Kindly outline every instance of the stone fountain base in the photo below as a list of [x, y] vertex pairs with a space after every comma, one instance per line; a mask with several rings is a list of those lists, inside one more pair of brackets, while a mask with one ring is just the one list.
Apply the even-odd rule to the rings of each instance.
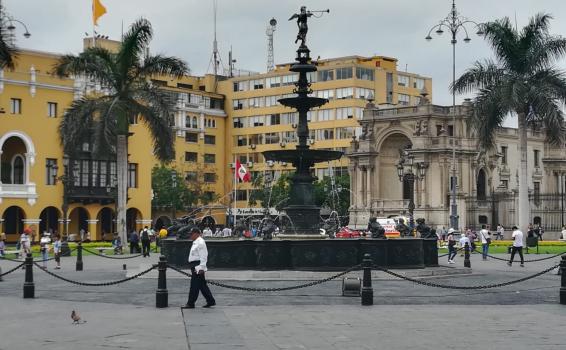
[[[256, 240], [207, 240], [208, 255], [208, 267], [220, 269], [295, 270], [341, 270], [361, 263], [365, 253], [371, 254], [374, 263], [380, 266], [390, 268], [422, 268], [430, 266], [438, 266], [437, 241], [432, 239], [414, 239], [390, 239], [386, 240], [368, 239], [328, 239], [274, 240], [270, 241]], [[192, 243], [190, 240], [178, 240], [171, 238], [162, 241], [162, 254], [166, 256], [169, 263], [179, 267], [187, 267], [189, 251]]]

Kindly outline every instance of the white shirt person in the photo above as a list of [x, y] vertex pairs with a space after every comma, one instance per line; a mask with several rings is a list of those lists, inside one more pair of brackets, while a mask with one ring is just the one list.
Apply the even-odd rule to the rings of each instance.
[[207, 270], [208, 252], [205, 241], [200, 235], [200, 230], [195, 227], [190, 230], [190, 237], [193, 242], [189, 254], [188, 262], [191, 268], [191, 282], [188, 300], [184, 308], [194, 308], [200, 292], [205, 298], [207, 303], [203, 307], [208, 308], [217, 305], [207, 284], [205, 277], [205, 273]]

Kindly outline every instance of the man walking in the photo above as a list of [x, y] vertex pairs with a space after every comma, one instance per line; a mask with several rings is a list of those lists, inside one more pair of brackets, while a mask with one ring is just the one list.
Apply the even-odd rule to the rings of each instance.
[[147, 226], [145, 226], [141, 233], [141, 240], [143, 257], [149, 257], [150, 255], [150, 234]]
[[480, 235], [482, 246], [482, 259], [487, 261], [487, 257], [490, 243], [491, 243], [491, 235], [485, 224], [481, 226], [483, 227], [480, 231]]
[[518, 226], [513, 226], [513, 231], [512, 235], [513, 241], [512, 251], [510, 260], [507, 264], [511, 267], [516, 252], [518, 252], [520, 256], [521, 260], [521, 262], [520, 266], [524, 268], [524, 259], [522, 250], [523, 246], [523, 233], [516, 227]]
[[196, 226], [190, 230], [190, 238], [193, 242], [190, 251], [188, 261], [191, 268], [191, 278], [190, 289], [187, 304], [183, 307], [191, 309], [195, 307], [195, 303], [198, 298], [200, 292], [202, 293], [207, 303], [202, 307], [209, 308], [217, 304], [207, 284], [205, 277], [205, 273], [207, 270], [207, 260], [208, 254], [206, 244], [203, 238], [200, 236], [201, 232]]

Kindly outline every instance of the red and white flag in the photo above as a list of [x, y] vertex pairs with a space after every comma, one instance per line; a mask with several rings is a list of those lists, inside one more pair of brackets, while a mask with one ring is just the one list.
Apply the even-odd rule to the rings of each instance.
[[237, 174], [238, 178], [243, 182], [250, 182], [251, 180], [251, 175], [249, 171], [237, 160], [236, 159], [235, 167]]

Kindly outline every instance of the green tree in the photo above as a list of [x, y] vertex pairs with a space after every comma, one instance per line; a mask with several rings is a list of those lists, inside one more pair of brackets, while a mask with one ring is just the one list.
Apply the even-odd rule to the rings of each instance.
[[[6, 30], [3, 25], [0, 25], [0, 68], [3, 69], [5, 68], [14, 69], [15, 65], [14, 61], [17, 55], [17, 50], [11, 43], [7, 41], [8, 38]], [[0, 4], [0, 14], [5, 15], [4, 9], [2, 4]]]
[[255, 189], [250, 192], [248, 203], [251, 205], [259, 205], [264, 208], [273, 207], [278, 211], [282, 210], [287, 204], [290, 194], [290, 182], [291, 184], [290, 174], [282, 174], [274, 183], [266, 180], [263, 174], [260, 174], [252, 180], [252, 187]]
[[557, 145], [563, 141], [565, 133], [564, 118], [561, 108], [566, 101], [566, 82], [564, 73], [555, 67], [556, 60], [562, 58], [566, 52], [566, 38], [549, 35], [549, 22], [552, 16], [545, 14], [536, 14], [522, 30], [518, 31], [507, 17], [483, 25], [486, 39], [494, 51], [495, 60], [478, 61], [459, 78], [451, 88], [458, 93], [478, 91], [474, 101], [474, 112], [471, 118], [471, 125], [478, 135], [481, 146], [485, 149], [493, 147], [494, 134], [509, 114], [516, 114], [518, 119], [520, 160], [519, 183], [519, 210], [517, 214], [520, 228], [526, 231], [530, 216], [528, 199], [527, 152], [527, 129], [531, 126], [543, 126], [549, 141]]
[[127, 161], [127, 141], [130, 121], [139, 116], [149, 129], [153, 139], [154, 153], [159, 160], [168, 161], [174, 157], [174, 136], [171, 129], [173, 122], [170, 116], [175, 103], [166, 94], [151, 84], [149, 77], [163, 75], [180, 77], [188, 73], [188, 66], [180, 59], [159, 55], [146, 55], [146, 50], [153, 35], [151, 24], [145, 19], [140, 19], [133, 23], [125, 35], [116, 53], [103, 48], [97, 47], [88, 48], [78, 55], [66, 55], [61, 57], [55, 66], [55, 74], [61, 77], [70, 76], [84, 76], [95, 80], [109, 92], [107, 93], [84, 97], [75, 101], [66, 112], [59, 128], [60, 137], [66, 154], [72, 154], [84, 141], [92, 138], [95, 154], [102, 155], [115, 153], [117, 161], [118, 190], [117, 201], [117, 229], [124, 242], [126, 237]]

